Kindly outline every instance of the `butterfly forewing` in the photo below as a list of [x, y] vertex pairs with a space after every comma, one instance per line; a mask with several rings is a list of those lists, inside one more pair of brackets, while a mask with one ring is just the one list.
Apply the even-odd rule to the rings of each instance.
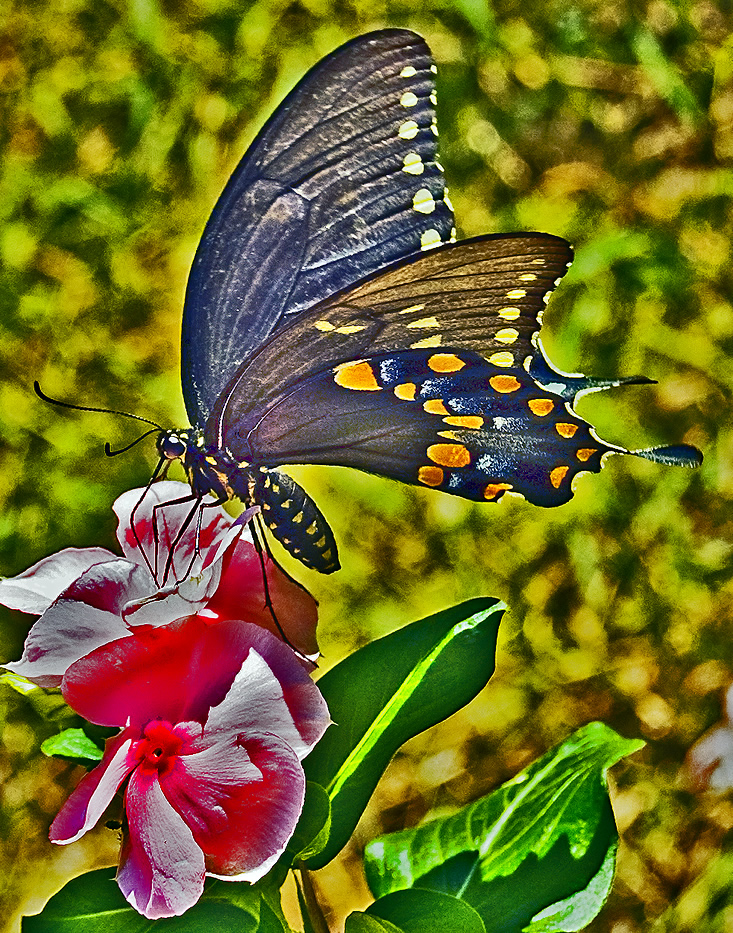
[[387, 30], [354, 40], [318, 64], [281, 105], [241, 161], [213, 211], [196, 254], [188, 286], [183, 320], [182, 369], [184, 400], [193, 425], [203, 425], [218, 396], [245, 358], [289, 315], [294, 315], [399, 259], [451, 239], [453, 214], [446, 202], [442, 172], [437, 163], [434, 68], [428, 48], [421, 38], [406, 30]]

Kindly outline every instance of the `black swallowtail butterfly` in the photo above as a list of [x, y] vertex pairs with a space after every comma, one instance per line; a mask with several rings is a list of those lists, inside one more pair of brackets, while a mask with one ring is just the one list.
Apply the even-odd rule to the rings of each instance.
[[[452, 212], [437, 155], [434, 66], [426, 43], [411, 31], [390, 29], [365, 35], [341, 47], [313, 68], [274, 113], [238, 166], [215, 207], [197, 251], [187, 289], [182, 331], [182, 383], [191, 429], [161, 433], [157, 443], [162, 463], [182, 460], [196, 500], [211, 492], [220, 501], [234, 496], [261, 507], [265, 521], [277, 539], [306, 565], [328, 574], [338, 568], [337, 548], [326, 520], [304, 490], [276, 467], [287, 462], [344, 465], [481, 501], [495, 501], [508, 491], [540, 506], [556, 506], [571, 499], [573, 478], [581, 472], [598, 472], [607, 452], [629, 452], [601, 441], [571, 407], [579, 393], [623, 382], [650, 382], [641, 377], [608, 383], [559, 373], [546, 361], [537, 335], [543, 304], [572, 261], [567, 241], [541, 232], [486, 236], [456, 243]], [[633, 452], [656, 462], [693, 466], [702, 461], [698, 450], [682, 445]]]

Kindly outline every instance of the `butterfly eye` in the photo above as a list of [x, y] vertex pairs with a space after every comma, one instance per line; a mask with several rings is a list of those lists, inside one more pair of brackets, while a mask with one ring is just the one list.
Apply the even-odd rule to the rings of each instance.
[[171, 461], [183, 458], [186, 452], [188, 445], [177, 434], [164, 434], [159, 438], [158, 447], [161, 456]]

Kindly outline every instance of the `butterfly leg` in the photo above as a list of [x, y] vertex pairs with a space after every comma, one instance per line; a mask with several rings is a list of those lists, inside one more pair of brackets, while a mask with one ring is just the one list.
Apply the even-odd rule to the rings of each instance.
[[[175, 505], [185, 504], [190, 502], [194, 503], [170, 544], [162, 578], [160, 585], [165, 585], [173, 565], [175, 551], [201, 503], [203, 497], [193, 494], [158, 504], [153, 507], [153, 533], [155, 544], [155, 552], [154, 557], [156, 571], [158, 564], [158, 547], [159, 543], [158, 522], [158, 516], [159, 510]], [[157, 583], [158, 581], [157, 574], [154, 574]], [[196, 554], [196, 549], [194, 549], [194, 559]]]
[[[168, 470], [169, 462], [161, 457], [151, 477], [142, 494], [132, 509], [130, 517], [130, 523], [134, 538], [140, 552], [152, 576], [157, 583], [156, 571], [151, 563], [142, 541], [137, 531], [136, 522], [136, 517], [138, 510], [152, 486], [156, 480], [165, 476]], [[157, 541], [158, 537], [157, 532], [157, 526], [154, 517], [153, 521], [154, 555], [155, 566], [157, 567]]]
[[[266, 557], [277, 566], [276, 562], [270, 551], [268, 546], [261, 513], [250, 520], [249, 525], [253, 543], [259, 559], [262, 576], [265, 601], [265, 607], [268, 611], [281, 637], [296, 653], [301, 654], [288, 638], [279, 621], [272, 599], [267, 574]], [[262, 527], [257, 528], [257, 519]]]

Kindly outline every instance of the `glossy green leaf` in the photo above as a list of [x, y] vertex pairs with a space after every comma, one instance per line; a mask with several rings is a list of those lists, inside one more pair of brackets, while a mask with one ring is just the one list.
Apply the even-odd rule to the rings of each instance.
[[266, 876], [254, 885], [244, 882], [227, 881], [220, 879], [208, 879], [204, 894], [196, 909], [206, 904], [226, 901], [247, 914], [258, 917], [257, 933], [291, 933], [291, 929], [284, 915], [281, 902], [281, 889], [288, 872], [287, 867], [277, 864]]
[[451, 816], [415, 829], [385, 836], [370, 843], [365, 854], [366, 877], [376, 897], [418, 886], [459, 896], [476, 909], [492, 933], [528, 930], [538, 932], [581, 930], [599, 910], [607, 896], [613, 874], [617, 836], [604, 773], [616, 761], [641, 747], [641, 741], [623, 739], [602, 723], [590, 723], [497, 790]]
[[362, 912], [354, 912], [347, 917], [345, 924], [345, 933], [405, 933], [401, 929], [388, 921]]
[[260, 893], [248, 885], [217, 882], [221, 889], [225, 886], [239, 889], [236, 905], [232, 900], [206, 896], [182, 917], [153, 921], [138, 914], [125, 900], [116, 883], [114, 868], [105, 868], [82, 875], [67, 883], [46, 905], [40, 914], [22, 920], [22, 933], [143, 933], [154, 929], [164, 933], [199, 933], [204, 929], [209, 933], [223, 933], [235, 930], [239, 933], [278, 933], [289, 928], [275, 925], [270, 909], [262, 919]]
[[[260, 906], [260, 912], [259, 923], [257, 927], [257, 933], [294, 933], [282, 914], [282, 911], [278, 904], [277, 910], [268, 900], [263, 899]], [[229, 927], [227, 933], [233, 928]]]
[[608, 896], [614, 877], [617, 848], [616, 842], [612, 842], [608, 848], [606, 856], [600, 868], [585, 887], [564, 900], [558, 901], [535, 916], [529, 926], [525, 928], [526, 933], [552, 933], [564, 931], [582, 931], [595, 917]]
[[81, 759], [92, 762], [101, 761], [104, 752], [79, 728], [69, 728], [45, 740], [41, 745], [42, 752], [49, 756], [60, 756], [66, 758]]
[[320, 852], [324, 847], [328, 839], [330, 831], [330, 803], [327, 792], [319, 785], [308, 781], [304, 806], [294, 833], [286, 849], [291, 861], [296, 858], [306, 859]]
[[309, 860], [309, 867], [317, 868], [327, 863], [345, 845], [388, 761], [404, 741], [454, 713], [476, 696], [493, 674], [498, 626], [506, 606], [493, 598], [475, 599], [411, 624], [360, 649], [323, 676], [318, 682], [335, 723], [304, 763], [308, 778], [325, 788], [331, 801], [331, 827], [328, 842], [323, 851]]
[[487, 929], [478, 913], [467, 903], [454, 896], [440, 892], [417, 888], [393, 893], [379, 899], [367, 909], [367, 914], [390, 922], [405, 933], [431, 933], [436, 930], [442, 933], [486, 933]]

